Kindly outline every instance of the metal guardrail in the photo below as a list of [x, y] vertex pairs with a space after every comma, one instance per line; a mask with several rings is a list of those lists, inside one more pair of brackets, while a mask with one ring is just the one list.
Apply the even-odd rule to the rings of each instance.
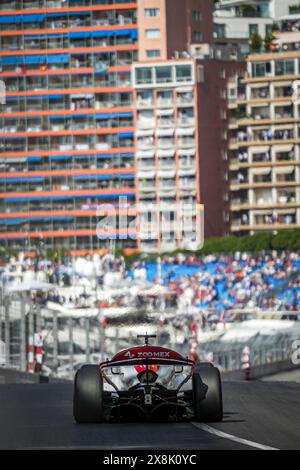
[[[249, 348], [250, 351], [249, 356], [249, 362], [250, 368], [270, 364], [278, 363], [291, 360], [293, 350], [292, 349], [291, 341], [285, 341], [280, 344], [273, 347], [268, 346], [260, 348]], [[221, 370], [226, 372], [243, 370], [243, 352], [246, 346], [229, 351], [213, 353], [213, 361], [215, 365], [220, 367]]]

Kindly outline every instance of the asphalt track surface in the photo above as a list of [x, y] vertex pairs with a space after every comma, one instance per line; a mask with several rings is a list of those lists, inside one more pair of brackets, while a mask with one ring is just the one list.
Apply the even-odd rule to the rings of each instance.
[[0, 449], [119, 449], [126, 450], [145, 449], [149, 450], [174, 449], [253, 449], [265, 446], [277, 449], [300, 449], [300, 384], [292, 382], [259, 382], [229, 382], [223, 384], [224, 396], [224, 422], [216, 424], [204, 425], [185, 422], [153, 423], [109, 423], [98, 425], [75, 425], [72, 416], [72, 385], [66, 384], [18, 385], [0, 385]]

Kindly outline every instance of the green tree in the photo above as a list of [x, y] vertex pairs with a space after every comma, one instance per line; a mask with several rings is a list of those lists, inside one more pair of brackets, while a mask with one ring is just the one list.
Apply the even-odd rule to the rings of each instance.
[[264, 43], [265, 49], [266, 51], [270, 51], [270, 50], [275, 38], [272, 33], [268, 33], [265, 37], [264, 39]]
[[261, 36], [257, 33], [253, 33], [250, 40], [250, 46], [252, 51], [255, 52], [259, 52], [261, 49], [263, 41]]

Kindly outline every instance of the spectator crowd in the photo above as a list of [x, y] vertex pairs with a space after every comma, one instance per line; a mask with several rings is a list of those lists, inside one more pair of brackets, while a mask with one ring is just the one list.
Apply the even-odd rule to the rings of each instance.
[[[300, 254], [296, 252], [275, 252], [271, 253], [262, 253], [255, 256], [245, 253], [237, 253], [229, 255], [190, 256], [179, 254], [175, 257], [165, 256], [161, 260], [149, 261], [145, 258], [133, 262], [127, 267], [122, 255], [118, 257], [109, 254], [102, 256], [96, 255], [71, 259], [69, 262], [27, 258], [22, 254], [0, 265], [0, 273], [3, 288], [13, 285], [35, 281], [53, 284], [53, 290], [49, 289], [32, 294], [42, 304], [49, 300], [63, 304], [71, 304], [76, 307], [92, 307], [93, 294], [96, 290], [114, 292], [116, 297], [122, 291], [123, 306], [131, 307], [139, 305], [141, 294], [146, 289], [151, 290], [151, 298], [159, 296], [159, 301], [155, 305], [175, 308], [182, 313], [193, 307], [224, 318], [229, 317], [231, 310], [259, 308], [263, 310], [267, 309], [296, 311], [300, 310]], [[132, 291], [133, 295], [123, 296], [127, 288]]]

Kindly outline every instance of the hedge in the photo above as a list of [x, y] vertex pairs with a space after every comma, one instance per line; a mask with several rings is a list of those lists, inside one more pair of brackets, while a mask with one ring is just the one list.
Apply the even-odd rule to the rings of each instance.
[[[188, 255], [189, 254], [199, 256], [211, 254], [230, 254], [238, 251], [242, 252], [257, 253], [264, 251], [278, 250], [279, 251], [291, 251], [300, 250], [300, 229], [288, 230], [280, 231], [276, 234], [269, 232], [260, 232], [253, 235], [249, 235], [240, 237], [232, 236], [208, 238], [205, 242], [203, 248], [200, 250], [195, 251], [183, 250], [178, 250], [171, 253], [165, 253], [161, 255], [175, 256], [180, 253]], [[128, 266], [137, 259], [146, 259], [149, 261], [156, 259], [159, 253], [147, 255], [142, 253], [133, 255], [124, 257]]]

